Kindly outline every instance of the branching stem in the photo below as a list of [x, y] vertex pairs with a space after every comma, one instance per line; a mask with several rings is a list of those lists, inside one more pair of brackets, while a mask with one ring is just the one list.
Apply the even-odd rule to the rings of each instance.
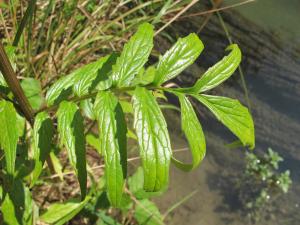
[[[80, 97], [72, 97], [68, 99], [68, 101], [77, 102], [95, 97], [97, 95], [98, 91], [97, 91], [86, 94]], [[54, 110], [58, 108], [59, 104], [55, 104], [51, 106], [45, 106], [34, 112], [35, 116], [37, 114], [44, 111], [50, 111]], [[128, 91], [132, 91], [137, 87], [123, 87], [121, 88], [111, 88], [110, 90], [118, 94], [119, 93], [123, 93]], [[145, 86], [147, 89], [152, 90], [156, 90], [154, 89], [161, 90], [165, 90], [166, 88], [154, 86]]]

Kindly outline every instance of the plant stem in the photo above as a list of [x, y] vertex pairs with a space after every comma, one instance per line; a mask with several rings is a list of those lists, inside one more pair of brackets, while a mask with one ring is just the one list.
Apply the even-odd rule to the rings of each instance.
[[[77, 102], [95, 97], [98, 93], [100, 91], [96, 91], [87, 94], [80, 97], [72, 97], [68, 99], [68, 101]], [[41, 112], [45, 111], [49, 111], [54, 110], [58, 108], [59, 104], [55, 104], [51, 106], [45, 106], [41, 108], [34, 112], [35, 115]], [[121, 93], [129, 91], [132, 91], [136, 88], [134, 87], [125, 87], [121, 88], [113, 88], [108, 90], [112, 91], [116, 93]], [[167, 90], [167, 88], [152, 86], [143, 86], [149, 90], [155, 90], [153, 89], [162, 90]]]
[[20, 106], [20, 108], [25, 117], [30, 123], [32, 125], [34, 120], [33, 113], [33, 111], [22, 89], [15, 73], [9, 60], [1, 41], [0, 42], [0, 71], [2, 72], [3, 76], [16, 99]]
[[168, 209], [167, 210], [164, 214], [163, 216], [163, 220], [165, 220], [166, 217], [175, 209], [181, 205], [195, 195], [199, 190], [195, 190], [193, 191], [184, 197], [179, 201], [177, 202]]

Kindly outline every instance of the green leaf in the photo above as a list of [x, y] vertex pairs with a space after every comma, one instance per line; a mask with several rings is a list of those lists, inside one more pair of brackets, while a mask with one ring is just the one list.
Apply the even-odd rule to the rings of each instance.
[[4, 151], [5, 158], [6, 164], [6, 169], [8, 173], [12, 176], [14, 175], [15, 169], [16, 151], [18, 139], [17, 120], [17, 114], [14, 107], [12, 103], [1, 99], [0, 104], [0, 120], [1, 128], [0, 143], [1, 147]]
[[2, 224], [16, 225], [20, 224], [35, 224], [37, 207], [35, 203], [32, 198], [30, 190], [22, 184], [22, 180], [15, 180], [13, 185], [8, 191], [4, 193], [4, 199], [1, 206], [1, 210], [4, 221], [1, 221]]
[[155, 76], [156, 70], [157, 69], [153, 66], [149, 66], [145, 71], [144, 68], [138, 74], [133, 83], [135, 85], [139, 85], [139, 84], [143, 85], [147, 85], [153, 82]]
[[37, 205], [34, 201], [32, 197], [32, 195], [29, 189], [30, 188], [24, 187], [24, 195], [25, 193], [24, 200], [24, 205], [25, 207], [23, 217], [23, 224], [29, 225], [36, 224], [37, 222], [38, 215], [38, 211], [39, 209]]
[[162, 216], [159, 211], [159, 210], [156, 205], [152, 202], [146, 199], [140, 201], [139, 202], [136, 206], [135, 212], [134, 214], [134, 218], [137, 220], [138, 224], [149, 225], [161, 225], [165, 224], [163, 222]]
[[50, 152], [50, 156], [53, 166], [53, 168], [55, 172], [58, 176], [61, 179], [59, 180], [63, 180], [63, 176], [62, 169], [63, 169], [61, 164], [59, 160], [56, 156], [54, 152], [52, 151]]
[[112, 69], [113, 65], [115, 65], [117, 58], [119, 55], [115, 53], [112, 53], [108, 59], [102, 67], [98, 72], [98, 76], [97, 77], [93, 82], [89, 90], [91, 91], [95, 89], [98, 90], [105, 90], [111, 87], [112, 85]]
[[226, 147], [230, 149], [239, 148], [239, 147], [243, 147], [243, 145], [241, 141], [239, 140], [237, 140], [230, 143], [226, 144], [225, 143], [225, 147]]
[[126, 123], [122, 109], [118, 99], [114, 96], [112, 92], [108, 91], [100, 91], [97, 96], [95, 101], [94, 108], [95, 114], [98, 122], [99, 128], [99, 135], [101, 146], [102, 151], [104, 155], [105, 163], [105, 172], [107, 187], [108, 197], [112, 205], [116, 207], [120, 206], [121, 202], [124, 185], [124, 179], [126, 178], [127, 168], [127, 154], [126, 131], [127, 133]]
[[60, 103], [59, 108], [57, 112], [58, 124], [58, 130], [60, 137], [61, 142], [66, 148], [68, 152], [69, 158], [71, 164], [74, 168], [80, 184], [82, 198], [84, 198], [86, 194], [87, 173], [86, 168], [85, 143], [84, 128], [83, 119], [77, 106], [75, 103], [64, 101]]
[[216, 64], [208, 69], [204, 74], [196, 83], [191, 89], [191, 92], [195, 93], [199, 93], [210, 90], [217, 86], [226, 80], [232, 75], [239, 65], [241, 61], [241, 52], [237, 44], [232, 44], [225, 49], [228, 50], [226, 51], [231, 50], [230, 55], [226, 56], [220, 61]]
[[191, 95], [194, 97], [207, 107], [217, 118], [221, 122], [227, 127], [240, 139], [244, 146], [248, 146], [252, 149], [254, 148], [255, 144], [254, 124], [253, 123], [252, 117], [247, 108], [243, 106], [236, 100], [224, 97], [218, 96], [204, 95]]
[[48, 106], [50, 106], [63, 100], [67, 98], [71, 93], [71, 89], [70, 89], [74, 83], [74, 76], [70, 75], [66, 76], [64, 76], [57, 81], [51, 86], [47, 92], [46, 97], [46, 101]]
[[185, 171], [189, 171], [196, 168], [200, 163], [203, 159], [205, 155], [206, 149], [205, 137], [202, 128], [195, 112], [192, 105], [188, 99], [182, 94], [177, 94], [178, 98], [179, 97], [181, 109], [181, 119], [182, 129], [184, 132], [189, 143], [190, 148], [192, 155], [192, 164], [185, 164], [181, 162], [174, 158], [172, 158], [172, 162], [179, 168]]
[[140, 149], [140, 153], [144, 171], [144, 189], [147, 191], [158, 191], [168, 185], [169, 167], [171, 155], [171, 145], [166, 123], [163, 115], [151, 91], [141, 87], [137, 87], [134, 94], [133, 98], [134, 120], [134, 125], [138, 138]]
[[158, 64], [156, 73], [154, 81], [154, 84], [159, 85], [175, 77], [181, 73], [181, 72], [195, 61], [202, 51], [204, 47], [203, 44], [196, 34], [193, 33], [185, 37], [178, 39], [174, 46], [163, 55], [160, 59]]
[[134, 140], [137, 140], [137, 137], [135, 133], [130, 129], [128, 129], [127, 132], [127, 138], [130, 138]]
[[80, 102], [80, 107], [83, 113], [83, 115], [91, 120], [95, 120], [95, 118], [93, 110], [93, 106], [92, 99], [85, 99]]
[[91, 197], [87, 196], [84, 201], [77, 200], [73, 199], [68, 201], [64, 203], [55, 203], [51, 205], [50, 206], [45, 213], [41, 215], [40, 220], [46, 223], [56, 225], [62, 225], [66, 223], [78, 214], [84, 207], [88, 202], [90, 198]]
[[3, 217], [4, 222], [6, 222], [6, 224], [11, 224], [16, 225], [21, 224], [20, 220], [16, 214], [17, 208], [14, 203], [11, 196], [7, 193], [5, 196], [1, 206], [1, 210]]
[[17, 122], [16, 122], [18, 133], [18, 137], [20, 137], [24, 135], [25, 131], [25, 122], [26, 122], [25, 118], [20, 115], [17, 113]]
[[160, 196], [163, 192], [164, 191], [154, 192], [147, 192], [143, 189], [144, 175], [143, 169], [142, 167], [138, 167], [136, 172], [131, 176], [128, 179], [128, 183], [129, 189], [134, 195], [137, 199], [144, 199], [156, 196]]
[[104, 90], [108, 88], [112, 85], [112, 82], [108, 75], [112, 68], [112, 64], [114, 64], [116, 60], [116, 54], [111, 54], [113, 55], [106, 56], [102, 58], [101, 58], [97, 61], [84, 66], [74, 72], [73, 75], [76, 76], [75, 84], [73, 88], [74, 93], [78, 96], [82, 96], [87, 94], [92, 90], [94, 90], [98, 86], [100, 90]]
[[33, 157], [35, 161], [35, 165], [34, 169], [32, 173], [32, 180], [31, 185], [32, 187], [38, 178], [43, 168], [43, 165], [47, 157], [48, 157], [52, 147], [51, 144], [52, 138], [54, 134], [54, 129], [52, 121], [46, 112], [41, 112], [35, 117], [35, 121], [33, 129]]
[[132, 104], [130, 102], [123, 100], [121, 100], [119, 101], [121, 106], [124, 113], [128, 113], [132, 114], [133, 112]]
[[119, 223], [113, 218], [105, 214], [105, 212], [101, 211], [100, 210], [97, 214], [97, 215], [99, 218], [96, 223], [96, 225], [122, 225]]
[[125, 45], [121, 54], [118, 58], [115, 65], [113, 67], [113, 71], [112, 76], [114, 85], [121, 87], [128, 86], [130, 85], [132, 81], [147, 61], [153, 47], [153, 26], [147, 23], [143, 23], [145, 24], [140, 25], [136, 33], [130, 38], [129, 42]]
[[33, 78], [26, 78], [21, 81], [21, 86], [24, 91], [25, 95], [27, 98], [32, 108], [36, 110], [40, 108], [44, 100], [42, 96], [42, 91], [40, 81], [37, 80]]
[[100, 155], [102, 155], [101, 146], [100, 148], [101, 142], [100, 144], [99, 138], [92, 134], [87, 134], [86, 137], [86, 142], [91, 146], [97, 150]]
[[112, 85], [112, 81], [109, 76], [108, 76], [112, 69], [112, 65], [116, 62], [117, 54], [111, 54], [111, 55], [101, 58], [98, 60], [77, 69], [70, 74], [61, 78], [52, 85], [49, 89], [46, 95], [46, 100], [48, 105], [51, 105], [55, 103], [58, 103], [63, 100], [70, 95], [72, 91], [71, 88], [73, 88], [73, 92], [78, 96], [82, 96], [87, 94], [93, 90], [104, 90], [108, 88]]

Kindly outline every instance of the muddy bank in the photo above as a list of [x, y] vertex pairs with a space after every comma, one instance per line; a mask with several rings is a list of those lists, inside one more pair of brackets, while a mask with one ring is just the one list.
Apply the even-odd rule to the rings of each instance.
[[[235, 43], [239, 44], [243, 52], [243, 58], [242, 67], [244, 71], [250, 98], [251, 108], [255, 123], [256, 135], [256, 152], [265, 152], [268, 146], [279, 152], [285, 159], [281, 169], [289, 169], [292, 175], [293, 183], [290, 193], [286, 195], [277, 202], [275, 209], [276, 217], [267, 218], [262, 224], [297, 224], [300, 219], [297, 214], [300, 201], [300, 141], [298, 137], [300, 133], [300, 50], [297, 46], [282, 40], [272, 32], [267, 32], [236, 13], [229, 11], [222, 14]], [[203, 126], [207, 141], [207, 155], [201, 167], [192, 173], [184, 173], [173, 168], [171, 174], [170, 191], [158, 201], [162, 211], [194, 190], [199, 190], [193, 197], [170, 215], [168, 224], [244, 224], [248, 221], [241, 215], [239, 203], [233, 187], [235, 179], [239, 177], [243, 170], [244, 151], [226, 149], [223, 145], [236, 139], [231, 133], [213, 118], [211, 114], [197, 103], [200, 119]], [[195, 65], [174, 81], [182, 86], [190, 86], [202, 74], [203, 68], [208, 68], [224, 56], [224, 50], [229, 43], [217, 17], [213, 16], [200, 34], [201, 38], [205, 45], [205, 49]], [[239, 99], [242, 103], [246, 103], [240, 77], [237, 72], [230, 80], [210, 93]], [[169, 32], [177, 36], [183, 36], [191, 32], [197, 31], [202, 24], [203, 18], [195, 18], [177, 22]], [[168, 112], [169, 123], [173, 132], [173, 138], [174, 148], [186, 147], [187, 145], [180, 131], [180, 118]], [[160, 48], [162, 53], [166, 48], [167, 44], [163, 40]], [[188, 153], [179, 153], [185, 159], [189, 158]]]

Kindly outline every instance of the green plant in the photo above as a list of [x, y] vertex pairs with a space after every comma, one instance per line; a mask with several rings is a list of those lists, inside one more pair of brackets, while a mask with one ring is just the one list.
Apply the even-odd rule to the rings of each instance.
[[246, 157], [246, 169], [239, 188], [239, 197], [247, 213], [251, 220], [256, 221], [260, 220], [266, 211], [270, 212], [271, 207], [268, 207], [283, 193], [287, 193], [289, 189], [292, 182], [290, 176], [289, 170], [282, 172], [279, 171], [278, 163], [284, 160], [278, 153], [274, 151], [270, 148], [268, 148], [268, 152], [261, 156], [257, 155], [253, 153], [247, 152]]
[[[71, 200], [65, 203], [54, 203], [38, 218], [49, 223], [62, 224], [72, 218], [97, 196], [97, 190], [105, 190], [110, 205], [123, 209], [129, 196], [123, 193], [126, 185], [127, 167], [127, 135], [131, 132], [131, 137], [137, 140], [143, 171], [143, 186], [135, 195], [150, 196], [160, 194], [167, 189], [169, 177], [169, 167], [171, 162], [184, 171], [189, 171], [196, 168], [204, 157], [206, 149], [205, 138], [200, 123], [189, 99], [191, 97], [202, 103], [227, 127], [237, 136], [244, 146], [254, 147], [254, 127], [250, 112], [236, 100], [225, 97], [202, 94], [219, 85], [231, 76], [241, 61], [241, 51], [235, 43], [226, 48], [231, 53], [205, 72], [192, 88], [168, 88], [161, 85], [177, 76], [197, 59], [204, 47], [197, 35], [191, 34], [178, 40], [159, 60], [158, 64], [144, 67], [152, 50], [154, 33], [152, 24], [143, 23], [124, 47], [120, 55], [114, 53], [84, 66], [61, 78], [47, 89], [45, 99], [38, 81], [29, 81], [34, 87], [29, 86], [27, 78], [22, 82], [25, 94], [16, 80], [11, 81], [7, 77], [15, 75], [8, 60], [1, 62], [1, 71], [7, 83], [3, 83], [9, 90], [3, 94], [6, 100], [2, 99], [0, 103], [0, 119], [2, 134], [0, 140], [4, 160], [1, 161], [3, 172], [2, 213], [5, 222], [9, 224], [28, 224], [37, 219], [38, 208], [32, 199], [28, 186], [35, 187], [39, 181], [45, 160], [53, 173], [61, 173], [57, 159], [57, 148], [66, 149], [70, 164], [77, 177], [81, 193], [81, 200]], [[189, 165], [172, 157], [172, 149], [166, 122], [160, 108], [159, 99], [166, 91], [178, 97], [181, 111], [182, 129], [189, 143], [193, 160]], [[105, 163], [105, 186], [99, 187], [86, 164], [86, 142], [96, 146]], [[99, 142], [92, 138], [89, 129], [85, 129], [86, 121], [97, 122]], [[144, 198], [140, 201], [146, 205], [136, 212], [136, 218], [139, 223], [146, 207], [155, 210], [151, 202]], [[87, 189], [87, 179], [91, 179], [92, 185]], [[1, 58], [7, 57], [3, 50]], [[23, 114], [29, 123], [24, 123]], [[133, 124], [127, 122], [133, 117]], [[45, 101], [46, 105], [41, 104]]]
[[[43, 1], [39, 0], [21, 1], [12, 0], [8, 3], [0, 3], [0, 26], [1, 35], [5, 34], [2, 42], [13, 45], [18, 53], [16, 60], [18, 65], [17, 72], [23, 71], [21, 73], [22, 78], [33, 77], [39, 80], [43, 89], [47, 88], [61, 76], [68, 74], [75, 69], [99, 58], [99, 56], [106, 55], [114, 51], [120, 51], [123, 45], [136, 29], [138, 25], [144, 22], [160, 25], [168, 22], [172, 16], [185, 7], [188, 1], [171, 1], [157, 0], [153, 1], [133, 0], [123, 0], [119, 1], [107, 0], [55, 0]], [[23, 18], [18, 18], [23, 14]]]

